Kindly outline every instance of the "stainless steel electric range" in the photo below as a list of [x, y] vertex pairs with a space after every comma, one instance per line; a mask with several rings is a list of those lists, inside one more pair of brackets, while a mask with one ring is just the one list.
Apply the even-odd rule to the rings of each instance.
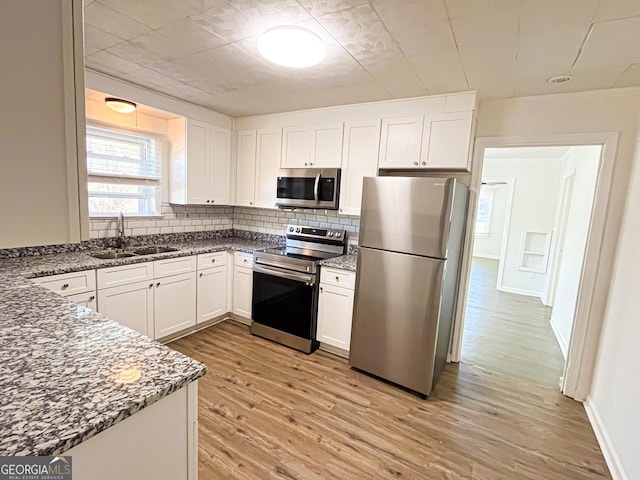
[[286, 246], [258, 251], [254, 252], [252, 312], [251, 333], [288, 346], [306, 353], [311, 353], [317, 349], [316, 332], [319, 283], [319, 262], [345, 254], [346, 234], [344, 230], [289, 225], [286, 229]]

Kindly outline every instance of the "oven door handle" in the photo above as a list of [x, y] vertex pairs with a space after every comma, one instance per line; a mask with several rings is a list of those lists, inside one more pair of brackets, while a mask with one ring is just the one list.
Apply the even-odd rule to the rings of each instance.
[[314, 187], [314, 199], [317, 205], [318, 203], [319, 205], [319, 184], [321, 176], [321, 175], [322, 174], [318, 173], [315, 178]]
[[266, 268], [255, 264], [254, 263], [253, 268], [253, 272], [261, 273], [300, 282], [303, 282], [311, 286], [315, 285], [315, 275], [309, 274], [299, 273], [287, 271], [273, 267]]

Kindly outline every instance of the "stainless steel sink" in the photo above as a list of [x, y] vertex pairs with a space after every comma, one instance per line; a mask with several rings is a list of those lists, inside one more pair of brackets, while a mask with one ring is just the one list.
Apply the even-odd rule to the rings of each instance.
[[143, 247], [131, 250], [137, 255], [147, 255], [163, 253], [172, 252], [178, 251], [178, 249], [173, 247], [161, 246], [149, 246], [147, 247]]
[[127, 258], [132, 257], [137, 255], [131, 252], [104, 252], [100, 253], [90, 254], [91, 257], [99, 259], [114, 259]]

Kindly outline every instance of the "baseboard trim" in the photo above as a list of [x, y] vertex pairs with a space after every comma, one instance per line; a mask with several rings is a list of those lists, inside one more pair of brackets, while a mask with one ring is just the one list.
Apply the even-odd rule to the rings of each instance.
[[472, 256], [473, 257], [489, 259], [496, 260], [500, 260], [500, 256], [499, 255], [481, 254], [473, 253]]
[[589, 396], [583, 404], [587, 415], [608, 467], [613, 480], [629, 480], [612, 443], [604, 427], [603, 423]]
[[327, 343], [320, 342], [319, 350], [321, 350], [343, 358], [349, 359], [349, 351], [341, 348], [326, 344]]
[[507, 293], [510, 293], [533, 297], [540, 298], [541, 294], [538, 292], [529, 291], [525, 290], [502, 286], [496, 289]]
[[555, 320], [555, 318], [552, 313], [550, 321], [551, 328], [558, 343], [566, 362], [568, 353], [568, 345], [559, 328]]

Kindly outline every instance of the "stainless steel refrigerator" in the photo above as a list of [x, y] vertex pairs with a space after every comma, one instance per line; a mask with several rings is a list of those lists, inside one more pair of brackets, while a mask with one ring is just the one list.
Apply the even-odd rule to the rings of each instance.
[[429, 395], [446, 361], [458, 288], [461, 252], [465, 228], [469, 189], [454, 178], [416, 177], [368, 177], [364, 179], [353, 321], [349, 361], [352, 366], [422, 394]]

